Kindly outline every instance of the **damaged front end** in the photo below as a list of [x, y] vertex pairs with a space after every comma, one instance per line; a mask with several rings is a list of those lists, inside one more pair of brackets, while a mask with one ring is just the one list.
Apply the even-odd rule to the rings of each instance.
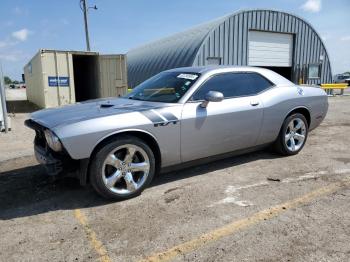
[[25, 125], [30, 128], [36, 131], [34, 142], [34, 150], [35, 156], [38, 162], [44, 166], [46, 170], [48, 175], [53, 176], [75, 176], [79, 170], [80, 165], [79, 160], [73, 160], [66, 151], [62, 145], [50, 130], [39, 124], [31, 119], [25, 120]]

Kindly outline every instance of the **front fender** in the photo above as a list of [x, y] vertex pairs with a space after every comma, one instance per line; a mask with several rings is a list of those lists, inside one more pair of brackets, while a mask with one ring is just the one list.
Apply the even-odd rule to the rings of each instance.
[[74, 123], [64, 126], [60, 126], [53, 129], [53, 130], [60, 139], [64, 147], [72, 159], [82, 159], [89, 158], [96, 145], [104, 139], [109, 136], [128, 129], [141, 130], [149, 133], [149, 129], [154, 125], [145, 117], [141, 113], [127, 113], [129, 114], [107, 116], [105, 117], [87, 120]]
[[118, 134], [132, 132], [136, 132], [145, 134], [151, 136], [156, 142], [159, 146], [159, 143], [156, 137], [150, 132], [145, 130], [133, 128], [129, 128], [125, 129], [121, 129], [111, 133], [105, 136], [98, 141], [97, 142], [94, 146], [94, 149], [103, 141], [108, 138]]

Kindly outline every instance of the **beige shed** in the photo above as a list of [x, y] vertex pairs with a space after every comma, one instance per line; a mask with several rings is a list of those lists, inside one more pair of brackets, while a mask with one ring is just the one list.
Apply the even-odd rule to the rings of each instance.
[[101, 55], [96, 52], [71, 51], [46, 50], [42, 49], [36, 54], [24, 68], [25, 79], [27, 88], [27, 94], [28, 100], [43, 108], [49, 108], [102, 97], [123, 96], [127, 91], [126, 56], [122, 54], [112, 55]]

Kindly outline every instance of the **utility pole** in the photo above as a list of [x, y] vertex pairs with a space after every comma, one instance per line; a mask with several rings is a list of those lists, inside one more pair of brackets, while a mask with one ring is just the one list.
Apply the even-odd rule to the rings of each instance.
[[80, 7], [83, 12], [84, 18], [85, 33], [86, 41], [86, 45], [87, 51], [90, 51], [89, 31], [88, 30], [88, 10], [91, 9], [97, 10], [97, 6], [96, 5], [92, 6], [91, 7], [87, 6], [87, 0], [80, 0]]
[[[4, 78], [3, 73], [1, 60], [0, 62], [0, 95], [2, 110], [4, 125], [5, 129], [5, 133], [9, 132], [8, 131], [8, 118], [7, 113], [6, 100], [5, 96], [6, 96], [5, 92], [5, 88], [3, 80]], [[0, 127], [0, 132], [1, 130], [1, 125]]]
[[88, 28], [88, 19], [87, 15], [88, 9], [87, 10], [86, 0], [80, 0], [82, 4], [82, 9], [84, 16], [85, 33], [86, 41], [86, 45], [87, 51], [90, 51], [89, 33]]

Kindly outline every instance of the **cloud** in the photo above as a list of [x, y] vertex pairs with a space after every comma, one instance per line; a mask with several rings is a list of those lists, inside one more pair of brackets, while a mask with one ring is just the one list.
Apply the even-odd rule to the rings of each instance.
[[17, 6], [12, 10], [14, 14], [19, 15], [20, 15], [24, 12], [23, 11], [20, 7]]
[[56, 32], [51, 30], [45, 29], [41, 32], [41, 36], [44, 38], [53, 39], [57, 39], [59, 38], [59, 34]]
[[45, 27], [49, 25], [49, 20], [45, 18], [40, 20], [40, 24]]
[[20, 30], [19, 30], [12, 33], [12, 37], [13, 37], [18, 40], [21, 41], [26, 41], [28, 37], [32, 32], [25, 28]]
[[9, 27], [13, 26], [14, 22], [13, 24], [13, 21], [9, 20], [7, 21], [5, 21], [0, 23], [0, 27], [5, 28], [5, 27]]
[[321, 10], [321, 0], [308, 0], [301, 6], [301, 10], [302, 9], [307, 12], [317, 13], [318, 12]]
[[7, 61], [14, 62], [18, 61], [20, 59], [17, 55], [13, 54], [0, 54], [0, 59], [3, 60]]
[[8, 20], [10, 21], [6, 21], [4, 24], [5, 26], [9, 27], [13, 25], [14, 23], [15, 22]]
[[70, 24], [69, 20], [65, 19], [67, 18], [63, 18], [60, 20], [63, 25], [69, 25]]
[[339, 39], [342, 41], [350, 41], [350, 35], [342, 37]]
[[17, 42], [19, 41], [12, 40], [14, 39], [7, 38], [4, 40], [0, 40], [0, 49], [4, 49], [8, 47], [13, 46], [19, 43]]
[[17, 6], [15, 7], [11, 10], [12, 12], [12, 14], [19, 16], [24, 15], [28, 15], [29, 11], [28, 13], [28, 10], [22, 7]]
[[15, 62], [20, 61], [27, 59], [28, 59], [29, 56], [21, 51], [11, 51], [13, 52], [0, 53], [0, 59], [11, 62]]
[[6, 41], [0, 41], [0, 49], [6, 47], [8, 46], [6, 45], [8, 45]]

